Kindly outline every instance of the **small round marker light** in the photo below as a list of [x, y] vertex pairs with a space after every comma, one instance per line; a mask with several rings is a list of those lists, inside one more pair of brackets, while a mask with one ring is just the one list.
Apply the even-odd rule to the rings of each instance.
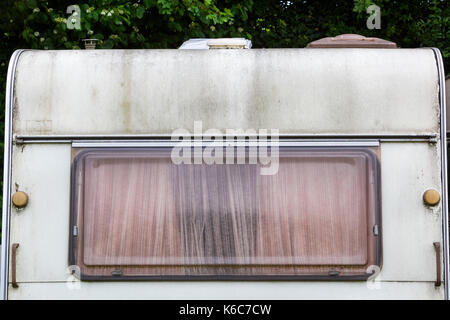
[[425, 191], [423, 195], [423, 199], [424, 203], [430, 206], [434, 206], [438, 204], [440, 201], [440, 195], [438, 191], [434, 189], [429, 189]]
[[23, 208], [27, 205], [28, 201], [28, 196], [25, 192], [21, 191], [18, 191], [14, 193], [12, 197], [12, 204], [18, 208]]

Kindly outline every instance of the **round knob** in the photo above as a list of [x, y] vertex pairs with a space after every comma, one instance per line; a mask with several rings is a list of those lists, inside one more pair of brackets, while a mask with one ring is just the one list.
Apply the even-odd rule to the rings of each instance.
[[433, 189], [429, 189], [425, 191], [423, 195], [423, 199], [424, 203], [430, 206], [434, 206], [438, 204], [440, 200], [440, 195], [438, 191]]
[[28, 201], [28, 196], [25, 192], [21, 191], [18, 191], [14, 193], [12, 197], [12, 202], [16, 207], [21, 208], [25, 207], [27, 205]]

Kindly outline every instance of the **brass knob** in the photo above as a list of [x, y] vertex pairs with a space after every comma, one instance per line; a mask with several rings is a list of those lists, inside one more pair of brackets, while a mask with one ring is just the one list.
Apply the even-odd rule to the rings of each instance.
[[423, 195], [423, 199], [424, 203], [430, 206], [434, 206], [438, 204], [440, 201], [440, 195], [438, 191], [433, 189], [429, 189], [425, 191]]
[[22, 208], [26, 206], [28, 202], [28, 196], [25, 192], [21, 191], [18, 191], [14, 193], [12, 197], [12, 203], [18, 208]]

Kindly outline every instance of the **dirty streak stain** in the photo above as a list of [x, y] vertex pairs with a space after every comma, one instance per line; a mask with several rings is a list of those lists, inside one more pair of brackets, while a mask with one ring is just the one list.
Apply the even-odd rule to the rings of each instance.
[[122, 122], [123, 124], [125, 133], [132, 133], [131, 116], [131, 75], [130, 71], [131, 67], [129, 62], [130, 62], [127, 55], [125, 55], [124, 60], [122, 71], [123, 76], [120, 85], [120, 90], [122, 90], [122, 99], [120, 107], [121, 107]]

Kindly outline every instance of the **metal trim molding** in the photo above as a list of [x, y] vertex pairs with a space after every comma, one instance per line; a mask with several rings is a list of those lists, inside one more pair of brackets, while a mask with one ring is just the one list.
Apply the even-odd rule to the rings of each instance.
[[6, 300], [8, 296], [9, 264], [9, 249], [10, 221], [11, 205], [10, 201], [11, 195], [11, 168], [12, 146], [12, 121], [14, 105], [14, 82], [16, 70], [19, 58], [22, 53], [28, 50], [16, 50], [13, 54], [10, 60], [8, 70], [6, 87], [5, 110], [5, 129], [4, 152], [3, 202], [2, 213], [2, 237], [0, 272], [0, 300]]
[[[334, 141], [338, 140], [345, 141], [352, 141], [356, 140], [360, 141], [373, 140], [377, 140], [381, 142], [420, 142], [437, 143], [439, 134], [435, 133], [425, 133], [423, 134], [280, 134], [278, 139], [289, 141], [293, 140], [312, 141]], [[94, 135], [62, 135], [52, 134], [50, 135], [18, 135], [14, 137], [14, 144], [45, 143], [67, 143], [87, 141], [149, 141], [171, 140], [171, 134], [136, 134], [118, 135], [114, 134]], [[199, 138], [203, 135], [189, 135], [181, 137], [185, 138]], [[238, 139], [245, 139], [245, 136], [237, 136]], [[226, 134], [222, 136], [226, 138], [230, 136]]]
[[446, 101], [444, 69], [441, 52], [436, 48], [432, 48], [435, 55], [439, 81], [439, 103], [441, 108], [440, 119], [441, 130], [440, 134], [441, 160], [441, 172], [442, 194], [442, 201], [443, 245], [444, 274], [445, 296], [446, 301], [450, 299], [449, 281], [450, 269], [449, 265], [450, 261], [449, 240], [449, 224], [448, 201], [448, 190], [447, 167], [447, 146], [446, 123]]

